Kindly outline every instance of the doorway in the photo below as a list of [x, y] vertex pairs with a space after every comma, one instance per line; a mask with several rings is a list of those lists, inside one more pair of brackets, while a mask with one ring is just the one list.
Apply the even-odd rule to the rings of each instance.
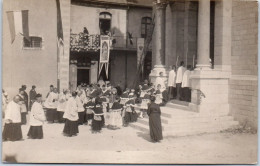
[[110, 32], [111, 24], [111, 20], [112, 16], [111, 13], [105, 12], [101, 12], [99, 18], [100, 34], [103, 35], [108, 35], [109, 30]]
[[108, 33], [110, 30], [111, 24], [111, 20], [109, 19], [100, 19], [100, 31], [101, 35], [108, 35]]
[[83, 68], [78, 67], [77, 72], [77, 86], [83, 83], [88, 84], [89, 84], [89, 80], [90, 70], [91, 69]]

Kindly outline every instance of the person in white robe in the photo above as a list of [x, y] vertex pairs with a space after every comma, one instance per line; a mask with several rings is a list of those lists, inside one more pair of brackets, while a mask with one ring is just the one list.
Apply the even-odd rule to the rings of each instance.
[[47, 121], [50, 123], [54, 123], [55, 120], [57, 120], [57, 113], [58, 99], [58, 95], [57, 93], [53, 91], [54, 92], [50, 92], [44, 104], [44, 105], [46, 109], [46, 113]]
[[173, 64], [173, 66], [171, 66], [171, 69], [169, 73], [168, 80], [168, 98], [169, 100], [175, 98], [176, 94], [176, 68]]
[[78, 114], [77, 101], [76, 103], [77, 92], [72, 92], [72, 97], [70, 97], [67, 103], [65, 108], [65, 112], [63, 118], [65, 118], [65, 125], [63, 131], [64, 135], [69, 137], [74, 136], [75, 136], [79, 133], [78, 126], [78, 121], [79, 117]]
[[6, 112], [5, 116], [4, 121], [5, 122], [3, 131], [2, 136], [3, 141], [15, 141], [22, 140], [21, 120], [21, 106], [23, 101], [21, 99], [18, 95], [14, 97], [13, 100], [8, 103], [6, 108]]
[[177, 98], [176, 96], [177, 101], [178, 100], [181, 100], [182, 95], [181, 92], [182, 94], [181, 88], [183, 77], [183, 75], [186, 70], [185, 66], [184, 68], [184, 63], [185, 62], [181, 61], [180, 66], [177, 71], [176, 80]]
[[160, 72], [159, 75], [159, 77], [157, 77], [155, 83], [155, 87], [156, 87], [160, 84], [161, 85], [161, 89], [164, 90], [166, 89], [165, 81], [166, 82], [164, 78], [163, 77], [163, 72]]
[[46, 119], [42, 105], [42, 96], [41, 94], [37, 94], [36, 96], [36, 100], [33, 104], [31, 109], [30, 118], [30, 128], [28, 132], [27, 136], [32, 139], [43, 139], [43, 130], [42, 125], [43, 127], [44, 122]]
[[69, 90], [62, 90], [64, 91], [60, 93], [58, 98], [57, 113], [58, 118], [57, 116], [57, 118], [59, 123], [64, 123], [64, 119], [63, 117], [64, 113], [67, 100], [67, 96], [66, 98], [68, 91]]
[[75, 100], [76, 100], [77, 106], [78, 117], [79, 117], [78, 121], [79, 125], [83, 125], [84, 121], [85, 110], [83, 104], [84, 106], [84, 100], [83, 102], [84, 98], [80, 96], [82, 96], [82, 91], [79, 91]]
[[21, 109], [21, 121], [22, 125], [25, 125], [27, 122], [27, 117], [26, 119], [27, 112], [27, 108], [25, 102], [24, 89], [22, 88], [20, 88], [19, 91], [18, 97], [19, 95], [21, 102], [22, 100], [22, 104], [20, 105]]
[[184, 72], [182, 84], [182, 92], [183, 90], [182, 96], [183, 94], [182, 99], [185, 101], [190, 102], [191, 100], [191, 88], [190, 90], [191, 85], [190, 76], [191, 70], [191, 66], [189, 65], [187, 70]]

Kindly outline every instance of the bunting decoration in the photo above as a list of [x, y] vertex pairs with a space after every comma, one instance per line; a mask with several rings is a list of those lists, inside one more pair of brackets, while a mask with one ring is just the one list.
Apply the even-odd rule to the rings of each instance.
[[23, 35], [27, 40], [31, 40], [29, 38], [29, 22], [28, 15], [29, 11], [27, 10], [22, 10], [20, 11], [8, 11], [7, 14], [9, 25], [11, 37], [11, 43], [13, 43], [17, 34], [20, 34]]
[[109, 42], [110, 44], [110, 40], [109, 36], [101, 36], [100, 49], [100, 56], [99, 71], [99, 76], [102, 70], [103, 66], [105, 66], [105, 68], [107, 79], [108, 77], [108, 72], [109, 60], [110, 46]]

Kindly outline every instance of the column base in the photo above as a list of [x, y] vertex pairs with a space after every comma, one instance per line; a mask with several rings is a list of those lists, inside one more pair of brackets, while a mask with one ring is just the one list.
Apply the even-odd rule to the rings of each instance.
[[212, 68], [210, 64], [197, 64], [195, 70], [212, 70]]
[[192, 72], [190, 77], [191, 81], [192, 92], [191, 105], [196, 111], [196, 108], [198, 112], [202, 112], [208, 114], [220, 114], [225, 115], [229, 114], [229, 104], [228, 91], [230, 74], [229, 72], [225, 72], [213, 70], [212, 69], [210, 70], [202, 70], [200, 71], [196, 70]]
[[162, 72], [163, 72], [163, 75], [166, 80], [168, 75], [168, 74], [166, 66], [162, 65], [155, 65], [149, 76], [150, 80], [150, 82], [154, 84], [157, 77], [159, 77], [159, 73]]

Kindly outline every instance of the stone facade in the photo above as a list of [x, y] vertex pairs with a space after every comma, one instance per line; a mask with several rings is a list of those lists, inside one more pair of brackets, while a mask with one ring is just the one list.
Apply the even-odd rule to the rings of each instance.
[[[18, 93], [18, 89], [24, 84], [27, 85], [27, 93], [30, 90], [32, 85], [36, 85], [37, 89], [36, 88], [37, 92], [42, 93], [45, 97], [49, 89], [50, 83], [57, 87], [57, 19], [56, 0], [40, 0], [36, 1], [32, 0], [25, 0], [21, 1], [13, 0], [6, 0], [3, 4], [3, 34], [2, 38], [3, 42], [2, 63], [2, 82], [2, 86], [7, 92], [11, 98]], [[11, 44], [11, 40], [9, 26], [6, 13], [8, 11], [18, 11], [21, 10], [29, 10], [29, 28], [30, 36], [42, 37], [42, 48], [23, 48], [23, 38], [20, 34], [16, 35], [15, 41]]]
[[242, 1], [234, 0], [232, 6], [232, 46], [231, 67], [231, 71], [232, 75], [230, 80], [229, 91], [229, 95], [230, 109], [233, 116], [243, 124], [249, 125], [257, 129], [258, 107], [258, 69], [258, 3], [251, 1]]
[[[224, 116], [231, 115], [242, 124], [246, 124], [256, 128], [257, 126], [257, 87], [258, 79], [257, 75], [258, 33], [258, 9], [257, 2], [251, 1], [234, 0], [226, 1], [222, 0], [213, 2], [209, 0], [201, 0], [197, 2], [179, 1], [167, 4], [165, 18], [161, 16], [155, 29], [162, 28], [161, 20], [166, 20], [165, 27], [166, 34], [165, 41], [165, 63], [161, 63], [157, 59], [163, 56], [161, 49], [154, 47], [153, 52], [153, 59], [154, 71], [158, 71], [158, 65], [162, 64], [166, 67], [176, 64], [177, 58], [179, 56], [179, 63], [182, 59], [187, 66], [193, 64], [193, 54], [196, 54], [196, 65], [195, 69], [191, 74], [191, 79], [192, 99], [189, 108], [194, 111], [196, 111], [214, 116]], [[157, 74], [152, 72], [150, 80], [154, 81]], [[214, 59], [214, 67], [211, 67], [210, 58]], [[159, 11], [156, 7], [160, 2], [154, 6], [155, 13]], [[158, 43], [155, 33], [154, 44]]]

